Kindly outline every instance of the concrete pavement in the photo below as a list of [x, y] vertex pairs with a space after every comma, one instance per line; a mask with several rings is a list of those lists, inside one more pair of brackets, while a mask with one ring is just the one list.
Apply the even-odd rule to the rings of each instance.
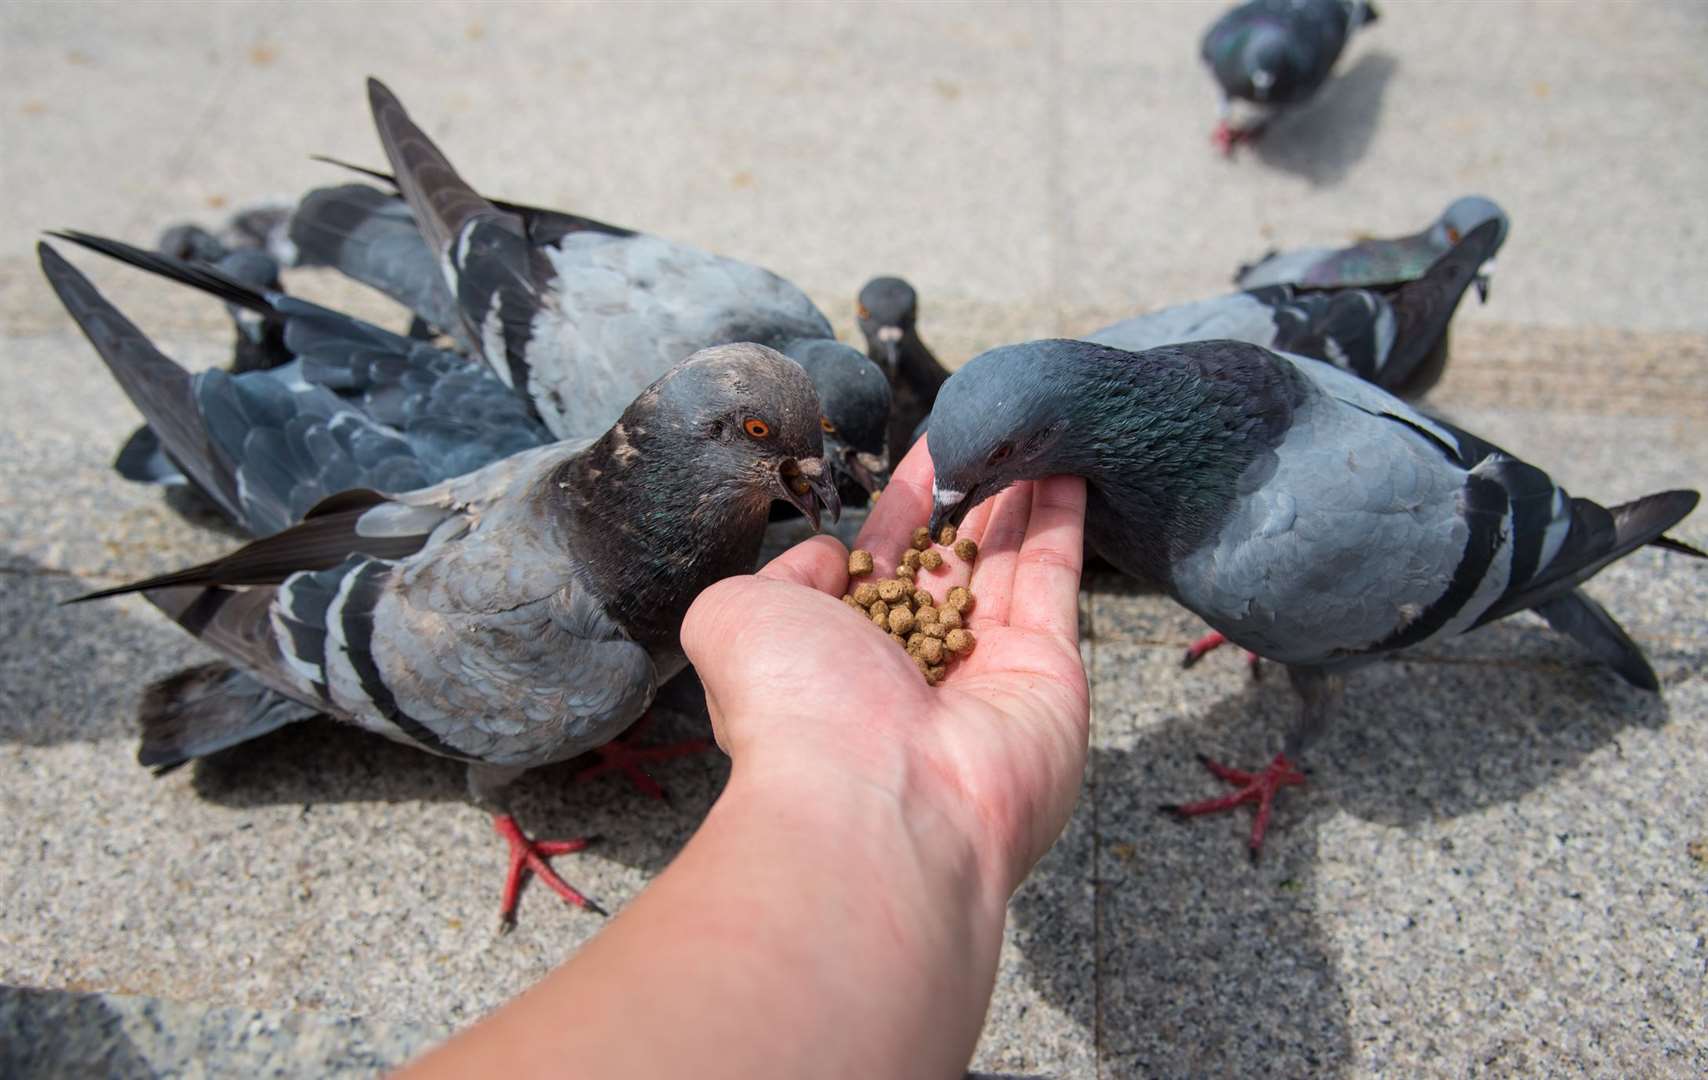
[[[1319, 102], [1232, 164], [1210, 154], [1213, 96], [1194, 49], [1218, 5], [8, 5], [0, 19], [0, 394], [9, 416], [0, 450], [0, 806], [14, 840], [0, 857], [0, 983], [49, 991], [0, 995], [0, 1031], [89, 1032], [139, 1076], [199, 1057], [156, 1033], [189, 1031], [214, 1071], [249, 1072], [266, 1041], [270, 1066], [305, 1075], [394, 1061], [524, 988], [596, 931], [598, 922], [531, 888], [515, 934], [493, 933], [502, 846], [461, 798], [460, 768], [350, 732], [303, 727], [155, 780], [133, 762], [138, 687], [201, 654], [140, 602], [56, 608], [83, 587], [153, 572], [224, 550], [229, 539], [186, 524], [107, 467], [136, 417], [39, 279], [32, 248], [40, 229], [70, 225], [146, 243], [161, 227], [337, 179], [308, 153], [379, 162], [360, 80], [382, 75], [472, 180], [493, 194], [586, 212], [754, 260], [793, 278], [848, 332], [854, 291], [873, 273], [903, 273], [921, 289], [926, 339], [954, 362], [1001, 341], [1081, 331], [1138, 311], [1223, 290], [1235, 265], [1269, 247], [1412, 230], [1466, 190], [1498, 198], [1515, 219], [1489, 305], [1463, 310], [1437, 405], [1465, 425], [1550, 469], [1577, 493], [1611, 502], [1708, 478], [1708, 197], [1707, 8], [1694, 4], [1386, 4]], [[1527, 616], [1357, 676], [1342, 723], [1313, 757], [1312, 786], [1286, 795], [1263, 863], [1243, 859], [1244, 818], [1174, 825], [1153, 806], [1210, 792], [1195, 751], [1253, 763], [1273, 753], [1289, 711], [1283, 679], [1253, 685], [1232, 655], [1177, 670], [1197, 623], [1165, 601], [1096, 579], [1084, 605], [1095, 727], [1088, 790], [1066, 835], [1017, 897], [978, 1067], [1055, 1076], [1697, 1074], [1708, 1068], [1708, 625], [1708, 570], [1647, 551], [1604, 573], [1591, 589], [1649, 650], [1666, 688], [1660, 699], [1631, 692]], [[723, 780], [720, 762], [707, 758], [661, 769], [671, 806], [548, 768], [522, 782], [518, 814], [544, 832], [602, 834], [597, 849], [562, 861], [566, 877], [613, 906], [633, 896], [689, 835]], [[187, 366], [219, 362], [227, 336], [218, 305], [77, 254], [99, 285]], [[395, 322], [396, 312], [356, 287], [300, 273], [291, 288]], [[374, 1052], [329, 1054], [330, 1031]], [[1679, 535], [1708, 544], [1700, 511]]]

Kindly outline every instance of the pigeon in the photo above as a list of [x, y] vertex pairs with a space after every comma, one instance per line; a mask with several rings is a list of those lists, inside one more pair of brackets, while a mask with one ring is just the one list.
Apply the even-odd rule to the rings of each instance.
[[[570, 758], [608, 743], [644, 715], [658, 686], [686, 666], [677, 635], [692, 598], [718, 579], [753, 570], [772, 500], [790, 501], [810, 521], [841, 511], [823, 457], [817, 398], [801, 366], [762, 345], [739, 343], [698, 350], [646, 387], [601, 436], [537, 446], [445, 482], [413, 491], [346, 490], [325, 498], [292, 526], [211, 562], [81, 598], [138, 592], [223, 657], [150, 686], [141, 701], [142, 764], [163, 770], [319, 714], [467, 764], [471, 797], [489, 809], [511, 852], [500, 917], [510, 925], [523, 875], [531, 869], [569, 902], [598, 908], [550, 869], [547, 858], [581, 849], [585, 841], [539, 841], [526, 836], [505, 806], [504, 788], [527, 769]], [[239, 478], [249, 464], [260, 481], [285, 483], [356, 455], [337, 435], [341, 413], [320, 417], [269, 387], [267, 372], [194, 378], [160, 352], [71, 265], [44, 244], [37, 247], [44, 272], [73, 318], [186, 471], [240, 516], [255, 496]], [[201, 393], [209, 382], [229, 384], [228, 409], [209, 408]]]
[[[278, 261], [257, 247], [229, 249], [209, 232], [193, 223], [171, 227], [163, 232], [157, 244], [159, 252], [176, 260], [214, 267], [227, 276], [256, 288], [283, 294]], [[134, 431], [121, 448], [113, 466], [120, 475], [133, 482], [163, 485], [169, 490], [173, 506], [188, 517], [203, 518], [218, 512], [217, 505], [191, 484], [163, 450], [154, 431], [145, 424]], [[227, 309], [236, 330], [230, 372], [272, 369], [292, 359], [277, 330], [245, 308], [227, 303]]]
[[[236, 378], [218, 369], [195, 376], [188, 405], [197, 411], [200, 425], [214, 433], [229, 469], [187, 476], [174, 461], [167, 464], [181, 482], [202, 493], [218, 514], [250, 536], [268, 536], [297, 523], [320, 501], [345, 489], [412, 490], [468, 473], [516, 453], [556, 441], [525, 405], [487, 366], [312, 303], [231, 276], [217, 266], [198, 266], [107, 238], [67, 230], [55, 236], [208, 293], [261, 322], [280, 341], [287, 363]], [[236, 480], [232, 491], [204, 487], [205, 481], [219, 482], [225, 470]], [[319, 446], [327, 438], [338, 444], [336, 453]], [[132, 479], [161, 481], [158, 476], [124, 474]], [[142, 429], [158, 444], [151, 425]]]
[[917, 329], [918, 299], [914, 288], [900, 277], [882, 276], [868, 281], [859, 291], [856, 309], [858, 324], [867, 344], [867, 355], [883, 368], [891, 386], [892, 402], [887, 444], [891, 457], [899, 459], [912, 444], [921, 425], [930, 413], [937, 392], [949, 374], [919, 337]]
[[1257, 262], [1241, 267], [1234, 279], [1239, 288], [1246, 290], [1285, 284], [1303, 290], [1331, 290], [1349, 287], [1388, 289], [1420, 279], [1443, 256], [1487, 222], [1498, 224], [1490, 252], [1478, 271], [1475, 283], [1480, 297], [1485, 303], [1490, 292], [1495, 256], [1508, 234], [1511, 221], [1499, 205], [1487, 198], [1475, 195], [1458, 198], [1429, 226], [1416, 234], [1392, 239], [1368, 239], [1342, 249], [1310, 248], [1280, 252], [1272, 251]]
[[1249, 849], [1259, 853], [1276, 791], [1304, 781], [1296, 763], [1335, 705], [1345, 674], [1388, 653], [1462, 633], [1518, 611], [1533, 610], [1634, 686], [1657, 691], [1658, 681], [1639, 647], [1579, 585], [1645, 543], [1701, 558], [1708, 555], [1663, 534], [1696, 507], [1696, 491], [1667, 491], [1608, 508], [1568, 494], [1543, 471], [1328, 364], [1233, 341], [1192, 342], [1135, 353], [1081, 341], [1053, 340], [995, 348], [970, 361], [945, 383], [934, 409], [928, 443], [934, 466], [933, 533], [1015, 481], [1063, 473], [1088, 480], [1087, 538], [1093, 550], [1120, 571], [1161, 588], [1236, 644], [1285, 665], [1302, 703], [1298, 720], [1273, 762], [1256, 772], [1209, 767], [1238, 790], [1223, 798], [1169, 809], [1186, 816], [1257, 804]]
[[1328, 362], [1407, 400], [1421, 396], [1437, 382], [1445, 365], [1448, 324], [1463, 294], [1498, 242], [1500, 226], [1489, 220], [1461, 238], [1418, 277], [1387, 290], [1358, 287], [1320, 287], [1308, 291], [1292, 284], [1280, 283], [1177, 306], [1122, 321], [1085, 336], [1085, 340], [1130, 351], [1197, 340], [1231, 339]]
[[[881, 437], [890, 406], [888, 383], [860, 352], [837, 342], [828, 320], [796, 286], [759, 267], [592, 219], [492, 202], [469, 187], [383, 84], [369, 80], [369, 99], [382, 143], [426, 251], [411, 255], [399, 214], [368, 196], [311, 194], [298, 208], [290, 231], [304, 264], [328, 264], [381, 289], [465, 342], [530, 403], [547, 427], [561, 439], [602, 431], [641, 387], [688, 353], [710, 345], [749, 340], [775, 348], [809, 368], [825, 408], [823, 431], [837, 473], [871, 491], [880, 487], [889, 467]], [[455, 300], [449, 305], [426, 285], [435, 273]]]
[[[1209, 65], [1221, 91], [1220, 119], [1212, 140], [1228, 156], [1239, 142], [1251, 140], [1259, 135], [1276, 109], [1299, 105], [1314, 95], [1325, 81], [1354, 30], [1377, 21], [1377, 10], [1365, 0], [1251, 0], [1223, 14], [1207, 31], [1199, 48], [1202, 60]], [[1233, 127], [1229, 119], [1234, 98], [1252, 103], [1263, 110], [1259, 119], [1245, 127]]]

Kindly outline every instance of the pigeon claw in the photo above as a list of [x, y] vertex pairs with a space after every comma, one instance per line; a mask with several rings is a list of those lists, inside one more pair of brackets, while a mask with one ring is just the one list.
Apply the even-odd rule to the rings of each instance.
[[580, 838], [568, 840], [533, 840], [523, 833], [511, 814], [499, 813], [493, 816], [495, 829], [505, 840], [509, 849], [509, 864], [501, 903], [500, 924], [505, 932], [514, 927], [520, 890], [525, 876], [530, 871], [567, 901], [602, 916], [608, 915], [607, 911], [564, 881], [551, 867], [546, 860], [552, 857], [581, 851], [591, 843], [593, 838]]
[[1282, 787], [1304, 785], [1307, 779], [1283, 754], [1279, 754], [1262, 771], [1252, 772], [1230, 768], [1200, 754], [1198, 759], [1212, 775], [1237, 789], [1227, 795], [1192, 803], [1165, 805], [1162, 810], [1183, 818], [1228, 811], [1246, 803], [1255, 803], [1257, 807], [1249, 842], [1251, 857], [1255, 862], [1261, 851], [1264, 837], [1271, 817], [1274, 799]]
[[[1228, 639], [1218, 631], [1211, 631], [1189, 645], [1182, 659], [1181, 668], [1188, 669], [1194, 667], [1204, 656], [1226, 644]], [[1247, 650], [1245, 655], [1252, 679], [1262, 680], [1261, 658], [1256, 654]]]
[[1193, 642], [1187, 649], [1182, 659], [1181, 668], [1188, 669], [1194, 666], [1207, 654], [1226, 644], [1227, 639], [1221, 632], [1212, 630]]
[[1235, 128], [1224, 119], [1219, 121], [1211, 136], [1211, 141], [1220, 151], [1225, 158], [1232, 158], [1235, 149], [1239, 144], [1252, 142], [1262, 130], [1262, 125], [1245, 128]]

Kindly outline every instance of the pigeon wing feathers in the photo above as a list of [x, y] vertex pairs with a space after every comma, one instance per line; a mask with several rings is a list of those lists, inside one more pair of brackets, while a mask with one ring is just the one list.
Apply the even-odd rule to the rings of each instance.
[[1435, 261], [1419, 279], [1402, 284], [1388, 297], [1395, 317], [1395, 348], [1372, 381], [1395, 393], [1405, 390], [1405, 397], [1417, 396], [1430, 387], [1419, 377], [1433, 353], [1441, 346], [1450, 321], [1468, 287], [1474, 282], [1479, 267], [1492, 255], [1500, 239], [1501, 223], [1489, 220], [1461, 239], [1450, 251]]
[[[1299, 407], [1276, 451], [1248, 473], [1250, 487], [1230, 510], [1216, 540], [1178, 560], [1173, 579], [1180, 598], [1232, 638], [1269, 657], [1289, 663], [1317, 664], [1378, 647], [1427, 615], [1453, 616], [1434, 607], [1462, 560], [1474, 530], [1457, 515], [1464, 472], [1447, 464], [1438, 445], [1379, 414], [1341, 407], [1319, 391]], [[1328, 371], [1339, 371], [1316, 361], [1303, 361]]]
[[[635, 230], [580, 215], [483, 196], [493, 207], [522, 219], [529, 240], [536, 246], [547, 246], [574, 232], [590, 231], [615, 236], [637, 235]], [[361, 166], [323, 155], [313, 155], [313, 159], [358, 173], [385, 184], [395, 191], [399, 190], [396, 178], [390, 173]]]
[[234, 522], [244, 518], [235, 476], [235, 464], [214, 444], [200, 418], [190, 374], [161, 353], [138, 328], [107, 302], [85, 277], [43, 242], [36, 248], [45, 275], [66, 308], [129, 397], [142, 412], [168, 452]]
[[399, 198], [361, 184], [313, 190], [302, 199], [291, 219], [290, 236], [300, 252], [298, 266], [328, 266], [393, 298], [439, 330], [454, 335], [467, 334], [436, 254], [430, 249], [406, 203]]

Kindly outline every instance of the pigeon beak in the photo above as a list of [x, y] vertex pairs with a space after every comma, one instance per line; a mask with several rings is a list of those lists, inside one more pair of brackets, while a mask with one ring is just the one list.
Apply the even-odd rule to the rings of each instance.
[[973, 507], [983, 500], [976, 485], [964, 492], [933, 485], [933, 508], [929, 525], [930, 534], [936, 536], [944, 525], [959, 526]]
[[800, 461], [791, 458], [784, 460], [778, 469], [778, 478], [782, 497], [801, 512], [816, 532], [821, 530], [820, 510], [827, 510], [833, 523], [840, 521], [841, 503], [830, 471], [823, 458], [810, 458]]
[[1492, 287], [1492, 278], [1495, 266], [1495, 260], [1489, 259], [1482, 264], [1474, 280], [1474, 284], [1479, 296], [1479, 301], [1486, 304]]
[[842, 464], [845, 470], [855, 483], [869, 493], [878, 493], [885, 485], [889, 471], [889, 463], [885, 455], [856, 451], [849, 447], [843, 450]]
[[887, 325], [879, 328], [876, 336], [884, 351], [886, 371], [893, 381], [898, 370], [899, 360], [899, 345], [903, 336], [903, 331], [899, 326]]

